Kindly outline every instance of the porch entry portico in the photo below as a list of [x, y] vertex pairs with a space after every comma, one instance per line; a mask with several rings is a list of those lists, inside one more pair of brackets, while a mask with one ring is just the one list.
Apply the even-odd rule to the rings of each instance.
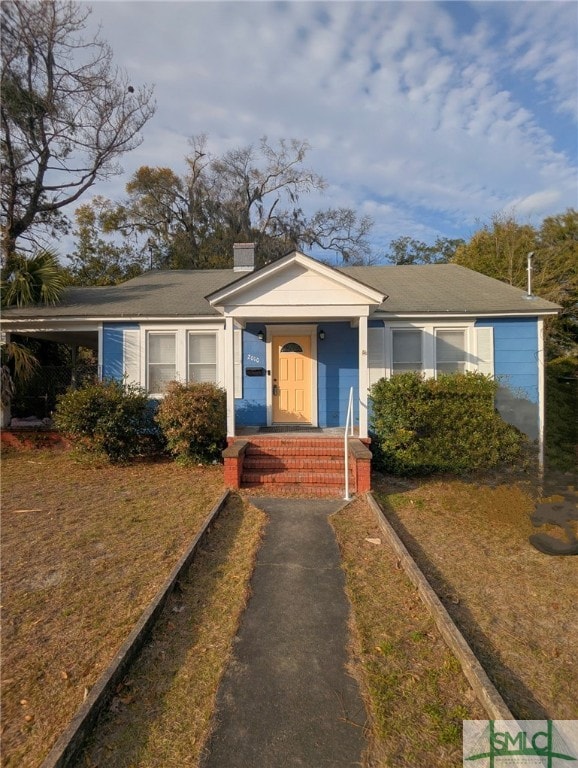
[[[328, 377], [336, 400], [346, 401], [352, 384], [357, 394], [355, 409], [360, 439], [368, 436], [368, 412], [367, 408], [369, 381], [368, 354], [368, 317], [384, 302], [385, 296], [374, 289], [297, 251], [242, 277], [222, 290], [209, 295], [206, 300], [225, 317], [225, 387], [227, 394], [227, 432], [229, 439], [236, 436], [236, 406], [242, 408], [243, 404], [235, 399], [235, 364], [235, 331], [246, 340], [255, 338], [251, 331], [257, 327], [260, 343], [266, 345], [266, 361], [254, 363], [243, 348], [241, 366], [262, 366], [261, 383], [264, 399], [262, 406], [255, 400], [245, 406], [253, 413], [262, 412], [262, 421], [245, 421], [243, 426], [272, 426], [276, 424], [308, 424], [321, 427], [318, 411], [320, 397], [319, 386], [323, 353], [329, 343], [319, 338], [320, 330], [345, 325], [350, 331], [334, 355], [330, 372], [324, 370], [324, 396], [328, 386]], [[252, 379], [253, 391], [257, 390], [256, 379]]]

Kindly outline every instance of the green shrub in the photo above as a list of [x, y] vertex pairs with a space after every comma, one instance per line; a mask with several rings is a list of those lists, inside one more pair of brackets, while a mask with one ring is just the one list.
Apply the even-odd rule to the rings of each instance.
[[488, 469], [503, 463], [511, 463], [520, 457], [524, 438], [515, 428], [502, 420], [493, 405], [498, 383], [481, 374], [441, 374], [435, 379], [425, 379], [420, 373], [408, 372], [378, 382], [371, 388], [373, 447], [377, 466], [394, 474], [429, 474], [435, 472], [461, 473], [473, 470]]
[[220, 453], [226, 443], [226, 394], [221, 388], [209, 383], [195, 383], [183, 384], [176, 382], [170, 382], [164, 399], [159, 404], [155, 418], [163, 431], [169, 451], [180, 461], [186, 463], [191, 461], [207, 463], [220, 458]]
[[66, 393], [58, 398], [54, 418], [55, 426], [67, 436], [79, 447], [91, 453], [105, 454], [111, 462], [125, 461], [143, 453], [145, 447], [150, 441], [153, 424], [147, 395], [143, 390], [116, 380], [104, 380]]
[[576, 467], [578, 439], [578, 358], [562, 357], [547, 362], [546, 371], [546, 455], [549, 467], [563, 471], [573, 471]]

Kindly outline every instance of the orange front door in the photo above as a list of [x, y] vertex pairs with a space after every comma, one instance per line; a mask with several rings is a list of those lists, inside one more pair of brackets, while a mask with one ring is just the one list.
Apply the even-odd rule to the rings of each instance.
[[274, 336], [272, 340], [273, 372], [273, 422], [278, 423], [311, 423], [311, 338], [307, 336]]

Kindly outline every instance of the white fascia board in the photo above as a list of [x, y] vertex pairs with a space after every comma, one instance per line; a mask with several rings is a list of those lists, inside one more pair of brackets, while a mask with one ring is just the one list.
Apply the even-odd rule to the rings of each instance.
[[78, 316], [54, 318], [4, 318], [0, 320], [2, 326], [14, 326], [14, 330], [23, 326], [37, 326], [37, 329], [43, 329], [48, 325], [57, 325], [61, 328], [65, 325], [73, 325], [75, 329], [83, 325], [88, 329], [88, 325], [92, 325], [96, 329], [100, 323], [147, 323], [151, 322], [182, 323], [211, 322], [223, 324], [223, 317], [212, 315], [148, 316], [120, 315], [122, 316]]
[[3, 320], [2, 325], [5, 331], [24, 334], [38, 332], [56, 332], [67, 331], [76, 332], [81, 331], [83, 332], [98, 331], [102, 325], [102, 321], [85, 321], [81, 322], [71, 321], [43, 320], [45, 321], [31, 320]]
[[455, 319], [471, 320], [481, 319], [507, 317], [513, 318], [518, 317], [534, 317], [546, 315], [555, 316], [559, 313], [559, 310], [529, 310], [526, 312], [514, 311], [473, 313], [471, 312], [458, 313], [454, 312], [442, 313], [419, 313], [405, 312], [393, 313], [377, 312], [373, 313], [372, 318], [387, 321], [403, 320], [408, 321], [414, 320], [435, 322], [440, 320]]
[[299, 252], [295, 252], [272, 263], [248, 275], [218, 291], [205, 297], [214, 308], [221, 308], [230, 304], [231, 298], [240, 292], [257, 283], [265, 281], [273, 275], [283, 270], [290, 264], [297, 263], [306, 269], [327, 277], [339, 285], [349, 288], [366, 297], [370, 303], [379, 305], [386, 299], [385, 295], [374, 289], [350, 277]]
[[247, 306], [225, 307], [225, 314], [236, 319], [246, 318], [248, 320], [260, 321], [289, 318], [298, 318], [302, 320], [323, 319], [331, 318], [345, 320], [370, 315], [370, 307], [366, 305], [347, 306], [341, 305], [336, 306], [308, 305], [306, 306], [265, 306], [261, 307]]

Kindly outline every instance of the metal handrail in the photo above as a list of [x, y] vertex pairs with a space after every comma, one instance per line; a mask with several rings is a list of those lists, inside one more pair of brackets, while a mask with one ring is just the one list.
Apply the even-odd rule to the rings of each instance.
[[345, 487], [345, 491], [344, 500], [350, 500], [349, 489], [349, 464], [348, 441], [349, 436], [348, 431], [350, 428], [352, 437], [354, 433], [353, 424], [353, 387], [350, 387], [349, 399], [348, 406], [345, 429], [344, 440]]

